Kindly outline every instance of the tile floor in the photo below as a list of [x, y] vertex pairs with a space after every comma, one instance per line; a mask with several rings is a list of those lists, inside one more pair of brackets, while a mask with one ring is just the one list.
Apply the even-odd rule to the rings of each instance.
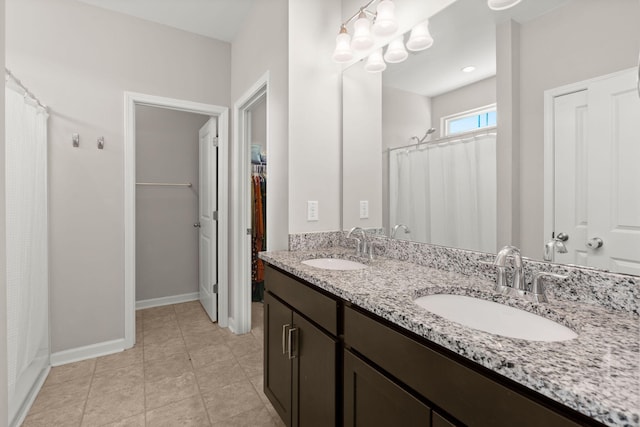
[[71, 426], [168, 426], [283, 426], [282, 422], [262, 391], [263, 354], [262, 349], [262, 303], [252, 303], [252, 332], [238, 337], [210, 322], [198, 301], [174, 305], [140, 310], [136, 317], [137, 343], [134, 348], [120, 353], [52, 368], [23, 425], [27, 427], [38, 426], [56, 427]]

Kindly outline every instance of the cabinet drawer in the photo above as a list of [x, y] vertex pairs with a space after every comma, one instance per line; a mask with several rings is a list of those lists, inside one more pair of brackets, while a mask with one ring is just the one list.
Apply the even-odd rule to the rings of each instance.
[[268, 266], [265, 267], [265, 289], [276, 295], [298, 311], [306, 316], [332, 334], [337, 336], [338, 301], [324, 295], [305, 284], [290, 277]]
[[580, 426], [562, 415], [524, 396], [414, 340], [349, 307], [345, 307], [344, 322], [344, 339], [346, 344], [411, 388], [468, 426], [504, 426], [535, 427], [543, 425], [575, 427]]

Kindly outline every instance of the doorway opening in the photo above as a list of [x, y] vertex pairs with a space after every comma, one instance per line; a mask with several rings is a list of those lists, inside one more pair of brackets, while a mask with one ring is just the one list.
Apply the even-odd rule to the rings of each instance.
[[[189, 225], [191, 234], [195, 225], [198, 241], [199, 261], [192, 259], [193, 263], [198, 262], [199, 289], [197, 295], [211, 318], [218, 321], [221, 327], [226, 327], [228, 323], [227, 239], [228, 173], [228, 108], [224, 107], [150, 95], [125, 92], [124, 184], [125, 189], [125, 347], [130, 349], [135, 343], [136, 275], [136, 238], [137, 226], [144, 228], [151, 224], [136, 223], [137, 203], [143, 199], [136, 200], [136, 188], [145, 187], [145, 191], [156, 190], [156, 199], [164, 198], [165, 205], [173, 203], [167, 197], [198, 197], [197, 215]], [[199, 132], [197, 169], [198, 173], [197, 185], [194, 178], [186, 179], [181, 178], [163, 179], [152, 174], [149, 179], [136, 183], [136, 178], [143, 178], [137, 172], [136, 151], [136, 126], [137, 114], [142, 119], [149, 107], [169, 113], [173, 111], [200, 115], [204, 123]], [[195, 293], [178, 294], [182, 298], [195, 299]], [[143, 297], [149, 300], [148, 304], [161, 305], [163, 296], [160, 301]], [[152, 202], [139, 208], [158, 209]], [[158, 193], [160, 189], [174, 191]], [[168, 297], [167, 303], [177, 302]], [[181, 173], [176, 166], [174, 173]], [[169, 168], [165, 167], [163, 173], [167, 173]], [[153, 155], [160, 155], [156, 150]], [[149, 169], [141, 172], [150, 173]], [[155, 263], [162, 261], [156, 258]]]
[[266, 73], [234, 103], [234, 139], [233, 166], [236, 171], [233, 175], [232, 191], [234, 195], [232, 209], [234, 213], [233, 217], [237, 224], [233, 224], [233, 253], [232, 266], [234, 278], [232, 311], [229, 315], [229, 328], [237, 335], [251, 331], [252, 300], [262, 300], [263, 281], [263, 271], [262, 262], [256, 257], [259, 251], [268, 250], [267, 239], [269, 218], [266, 213], [268, 165], [267, 161], [269, 149], [269, 112], [268, 102], [269, 74]]

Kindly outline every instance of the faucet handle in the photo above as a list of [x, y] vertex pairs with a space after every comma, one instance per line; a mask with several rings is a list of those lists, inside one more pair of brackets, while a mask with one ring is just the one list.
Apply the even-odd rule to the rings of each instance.
[[566, 279], [570, 276], [559, 274], [540, 271], [534, 274], [530, 295], [532, 300], [536, 302], [548, 302], [546, 294], [546, 290], [544, 284], [544, 279], [548, 278], [552, 278], [562, 280]]

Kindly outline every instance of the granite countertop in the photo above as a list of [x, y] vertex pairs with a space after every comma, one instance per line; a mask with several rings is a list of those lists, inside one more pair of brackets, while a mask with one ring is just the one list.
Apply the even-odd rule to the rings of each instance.
[[[354, 258], [353, 249], [335, 247], [321, 250], [264, 252], [259, 256], [268, 263], [290, 273], [331, 293], [500, 374], [603, 423], [612, 426], [640, 426], [640, 318], [630, 313], [610, 310], [599, 306], [552, 299], [547, 303], [533, 303], [520, 299], [499, 295], [493, 291], [493, 282], [460, 274], [433, 269], [402, 261], [381, 257], [369, 262], [359, 258]], [[446, 293], [474, 296], [520, 308], [543, 316], [569, 327], [578, 333], [577, 339], [558, 342], [527, 341], [490, 334], [454, 323], [425, 310], [413, 303], [414, 298], [433, 293]], [[350, 271], [333, 271], [316, 268], [300, 263], [307, 258], [340, 257], [370, 264], [366, 269]]]

